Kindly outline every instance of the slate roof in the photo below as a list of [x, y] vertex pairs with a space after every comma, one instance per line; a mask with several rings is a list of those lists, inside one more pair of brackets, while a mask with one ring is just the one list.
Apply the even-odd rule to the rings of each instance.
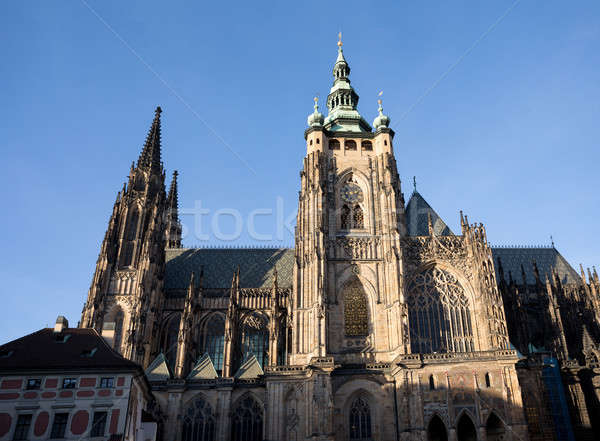
[[[169, 249], [165, 252], [167, 257], [165, 284], [167, 290], [187, 290], [192, 271], [198, 275], [204, 269], [203, 288], [226, 289], [230, 288], [234, 272], [240, 267], [240, 288], [271, 288], [273, 281], [273, 267], [277, 266], [279, 287], [284, 288], [292, 288], [294, 257], [294, 250], [281, 248], [233, 248], [209, 249]], [[543, 283], [546, 275], [550, 276], [552, 266], [556, 269], [563, 283], [579, 283], [581, 280], [579, 275], [556, 249], [552, 247], [492, 247], [492, 251], [498, 280], [500, 279], [498, 258], [501, 259], [505, 278], [508, 283], [509, 271], [517, 284], [521, 283], [521, 264], [524, 267], [528, 284], [536, 284], [532, 262], [536, 261]], [[420, 193], [414, 191], [406, 207], [406, 221], [409, 236], [428, 236], [428, 213], [431, 217], [436, 235], [453, 235], [452, 231], [427, 202]]]
[[278, 284], [280, 288], [291, 288], [293, 278], [294, 250], [283, 248], [261, 248], [185, 249], [166, 249], [166, 263], [165, 286], [166, 290], [179, 290], [188, 288], [192, 271], [198, 276], [203, 268], [203, 288], [230, 288], [233, 276], [238, 267], [240, 268], [240, 288], [271, 288], [273, 281], [273, 268], [276, 267], [278, 276]]
[[518, 284], [522, 284], [521, 265], [523, 265], [526, 276], [526, 280], [528, 284], [535, 284], [535, 278], [533, 266], [533, 261], [536, 262], [540, 275], [542, 283], [545, 283], [545, 276], [551, 277], [551, 269], [553, 266], [558, 273], [562, 283], [580, 283], [581, 279], [578, 274], [558, 251], [553, 247], [491, 247], [495, 265], [497, 279], [500, 280], [500, 275], [498, 261], [500, 258], [504, 273], [505, 280], [509, 282], [509, 271], [511, 272], [513, 280]]
[[95, 370], [111, 369], [120, 370], [141, 370], [140, 366], [133, 362], [124, 358], [107, 345], [104, 339], [94, 329], [82, 328], [66, 328], [61, 334], [65, 339], [58, 339], [52, 328], [43, 328], [43, 329], [0, 346], [0, 371], [27, 370], [35, 370], [39, 371], [50, 370], [86, 369]]
[[453, 235], [451, 230], [421, 195], [415, 190], [411, 196], [405, 211], [408, 234], [410, 236], [425, 236], [429, 235], [428, 226], [428, 213], [431, 217], [432, 223], [435, 234], [443, 236], [449, 235]]

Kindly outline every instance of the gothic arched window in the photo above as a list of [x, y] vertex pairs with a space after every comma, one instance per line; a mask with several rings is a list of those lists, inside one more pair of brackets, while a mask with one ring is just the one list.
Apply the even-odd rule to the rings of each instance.
[[126, 224], [125, 240], [129, 241], [134, 240], [136, 236], [138, 223], [139, 219], [139, 211], [137, 206], [132, 207], [128, 217], [127, 226]]
[[360, 206], [358, 204], [354, 206], [353, 211], [353, 228], [364, 228], [364, 217], [363, 212]]
[[247, 396], [240, 401], [232, 415], [232, 428], [231, 441], [263, 441], [263, 412], [262, 408], [251, 396]]
[[407, 302], [409, 313], [411, 347], [412, 353], [455, 352], [469, 352], [474, 351], [473, 334], [469, 301], [463, 288], [454, 275], [437, 267], [433, 267], [417, 275], [409, 284]]
[[215, 440], [215, 418], [213, 414], [211, 406], [202, 397], [198, 397], [194, 401], [188, 408], [184, 415], [182, 438], [183, 441], [211, 441]]
[[364, 441], [371, 440], [372, 435], [370, 410], [367, 401], [359, 397], [358, 396], [353, 402], [350, 408], [349, 419], [350, 441]]
[[350, 209], [345, 203], [342, 207], [341, 220], [341, 229], [348, 229], [350, 226]]
[[173, 372], [175, 366], [177, 353], [178, 339], [179, 329], [180, 323], [180, 319], [179, 314], [170, 320], [165, 331], [164, 337], [163, 350], [164, 354], [167, 359], [167, 363]]
[[344, 289], [344, 294], [343, 298], [344, 304], [344, 314], [345, 334], [348, 336], [364, 336], [368, 335], [368, 310], [366, 293], [362, 284], [358, 278], [355, 278], [348, 283]]
[[253, 355], [255, 355], [262, 368], [268, 364], [268, 333], [266, 320], [257, 314], [253, 314], [246, 318], [243, 325], [242, 332], [242, 359], [245, 361]]
[[113, 347], [117, 352], [121, 353], [121, 347], [123, 328], [124, 315], [122, 310], [120, 308], [115, 315], [115, 325], [114, 338]]
[[204, 338], [204, 352], [208, 353], [212, 361], [216, 371], [221, 375], [223, 364], [224, 338], [225, 328], [225, 323], [223, 317], [220, 315], [215, 315], [210, 318], [205, 327]]

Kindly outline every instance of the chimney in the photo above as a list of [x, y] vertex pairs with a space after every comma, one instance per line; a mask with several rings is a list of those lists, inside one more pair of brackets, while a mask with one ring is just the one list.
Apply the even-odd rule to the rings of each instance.
[[56, 320], [56, 321], [54, 329], [54, 333], [61, 333], [65, 331], [69, 326], [68, 324], [68, 320], [63, 316], [58, 316]]
[[102, 332], [102, 336], [110, 347], [113, 347], [114, 341], [116, 323], [114, 322], [105, 322], [103, 325]]

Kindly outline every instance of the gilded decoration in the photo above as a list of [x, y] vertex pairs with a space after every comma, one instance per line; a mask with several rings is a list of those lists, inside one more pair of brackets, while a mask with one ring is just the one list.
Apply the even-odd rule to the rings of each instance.
[[356, 277], [348, 283], [344, 289], [344, 309], [345, 331], [346, 336], [364, 336], [368, 335], [368, 311], [366, 294], [362, 284]]

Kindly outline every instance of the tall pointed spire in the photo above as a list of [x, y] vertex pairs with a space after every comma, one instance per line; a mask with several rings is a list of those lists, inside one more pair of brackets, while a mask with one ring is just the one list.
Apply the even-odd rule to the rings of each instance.
[[161, 157], [161, 122], [160, 117], [162, 110], [159, 105], [155, 110], [155, 116], [146, 139], [144, 147], [138, 160], [137, 167], [149, 169], [153, 172], [160, 173], [162, 168]]
[[181, 248], [181, 240], [182, 228], [178, 216], [178, 194], [177, 179], [178, 173], [176, 169], [174, 172], [167, 199], [167, 227], [165, 231], [166, 237], [166, 244], [167, 248]]

